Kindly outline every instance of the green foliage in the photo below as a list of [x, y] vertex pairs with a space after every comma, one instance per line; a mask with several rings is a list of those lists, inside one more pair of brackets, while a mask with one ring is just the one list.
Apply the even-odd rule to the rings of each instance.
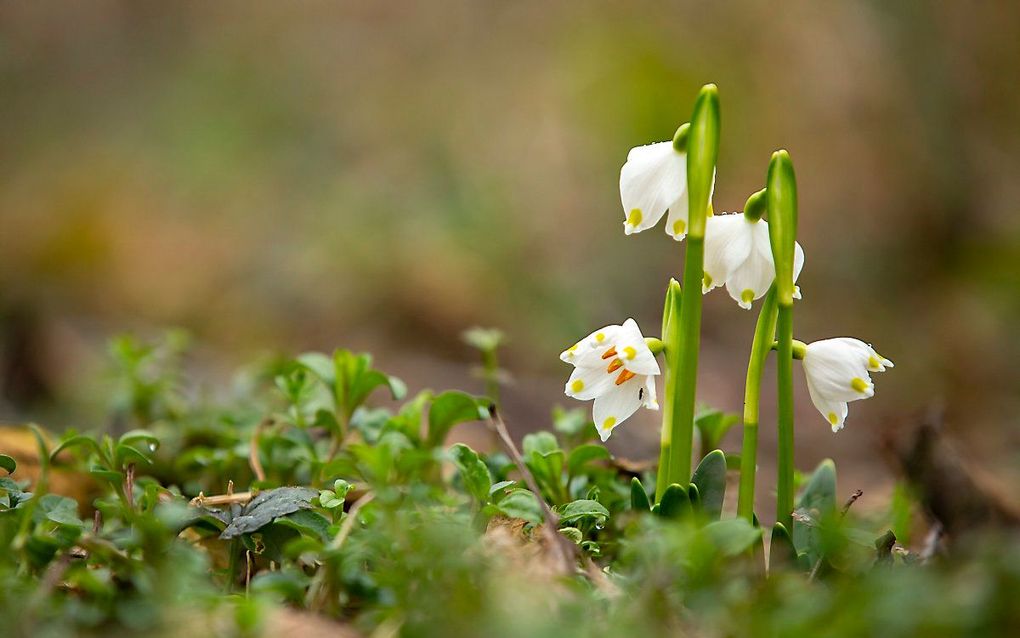
[[[719, 449], [705, 455], [688, 484], [670, 484], [654, 508], [644, 482], [616, 466], [605, 447], [591, 443], [593, 430], [585, 415], [560, 411], [553, 415], [554, 432], [532, 432], [521, 441], [522, 460], [540, 490], [536, 495], [505, 452], [483, 452], [458, 442], [444, 449], [445, 437], [457, 423], [486, 418], [488, 403], [461, 392], [423, 392], [390, 407], [372, 390], [393, 384], [364, 357], [341, 352], [336, 357], [311, 356], [271, 362], [237, 403], [210, 405], [151, 395], [150, 406], [176, 404], [175, 410], [120, 436], [67, 432], [50, 452], [43, 432], [37, 432], [42, 474], [58, 471], [96, 482], [95, 492], [79, 501], [51, 491], [46, 479], [19, 477], [23, 465], [4, 461], [0, 487], [0, 613], [24, 634], [55, 636], [130, 634], [266, 635], [275, 614], [312, 612], [365, 634], [393, 632], [411, 636], [671, 634], [680, 631], [697, 635], [992, 635], [1017, 621], [1011, 595], [1020, 585], [1020, 547], [1010, 538], [968, 543], [963, 553], [923, 566], [886, 528], [903, 525], [902, 505], [884, 517], [843, 516], [838, 507], [834, 464], [825, 461], [806, 481], [798, 503], [793, 534], [778, 524], [771, 533], [770, 574], [764, 579], [761, 528], [723, 513], [727, 461]], [[546, 505], [558, 520], [557, 537], [546, 533]], [[575, 552], [566, 569], [557, 542]], [[256, 479], [252, 454], [266, 478]]]

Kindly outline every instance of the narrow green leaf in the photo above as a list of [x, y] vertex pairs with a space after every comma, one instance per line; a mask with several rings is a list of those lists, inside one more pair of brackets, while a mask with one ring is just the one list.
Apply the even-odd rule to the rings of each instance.
[[646, 491], [641, 482], [637, 477], [633, 477], [631, 483], [631, 508], [636, 511], [647, 512], [651, 509], [651, 504]]
[[13, 474], [17, 467], [17, 461], [12, 457], [4, 454], [0, 454], [0, 468], [6, 470], [8, 474]]

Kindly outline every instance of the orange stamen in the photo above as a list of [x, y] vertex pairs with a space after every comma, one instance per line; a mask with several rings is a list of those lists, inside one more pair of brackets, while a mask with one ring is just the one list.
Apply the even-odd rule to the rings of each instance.
[[616, 346], [612, 347], [603, 354], [602, 357], [603, 360], [616, 356], [617, 353], [615, 347]]
[[617, 358], [612, 361], [609, 365], [607, 369], [607, 373], [613, 373], [624, 365], [621, 360]]
[[624, 383], [637, 375], [635, 373], [625, 369], [620, 373], [615, 382], [616, 385], [620, 385]]

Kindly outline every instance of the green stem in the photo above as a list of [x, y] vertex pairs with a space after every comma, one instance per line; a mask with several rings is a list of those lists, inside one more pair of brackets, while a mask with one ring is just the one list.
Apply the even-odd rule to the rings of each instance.
[[702, 286], [704, 250], [704, 238], [688, 235], [681, 296], [682, 298], [677, 339], [671, 343], [677, 351], [676, 364], [671, 375], [671, 426], [668, 483], [688, 484], [690, 480], [697, 374], [702, 302]]
[[792, 528], [794, 456], [794, 427], [792, 369], [792, 347], [793, 337], [792, 316], [793, 304], [780, 304], [778, 312], [777, 337], [778, 341], [777, 353], [778, 419], [778, 450], [777, 509], [776, 520], [784, 524], [788, 530]]
[[664, 398], [662, 408], [662, 421], [659, 462], [656, 478], [656, 503], [660, 500], [665, 490], [669, 485], [670, 471], [670, 455], [675, 392], [673, 380], [678, 361], [680, 333], [679, 325], [679, 310], [681, 306], [681, 287], [675, 280], [671, 280], [666, 296], [661, 336], [664, 343]]
[[737, 511], [738, 515], [749, 521], [753, 521], [758, 435], [761, 381], [764, 364], [773, 342], [777, 318], [776, 287], [773, 285], [765, 296], [757, 322], [752, 344], [746, 376], [743, 421], [743, 438]]

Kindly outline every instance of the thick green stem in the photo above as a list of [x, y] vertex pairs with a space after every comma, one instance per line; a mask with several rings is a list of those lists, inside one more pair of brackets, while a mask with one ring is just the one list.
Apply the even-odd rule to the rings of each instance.
[[792, 528], [794, 456], [794, 427], [792, 369], [792, 346], [793, 338], [792, 315], [792, 304], [780, 304], [778, 312], [777, 341], [778, 432], [777, 521], [783, 523], [788, 530]]
[[690, 481], [696, 389], [702, 303], [702, 286], [704, 250], [704, 238], [688, 235], [682, 289], [682, 298], [677, 339], [674, 343], [677, 351], [676, 362], [671, 378], [671, 426], [668, 482], [686, 485]]
[[743, 421], [743, 438], [737, 512], [742, 517], [749, 521], [753, 521], [755, 495], [756, 463], [758, 436], [761, 378], [764, 365], [773, 342], [777, 318], [776, 288], [772, 285], [764, 299], [757, 322], [752, 344], [746, 376]]

